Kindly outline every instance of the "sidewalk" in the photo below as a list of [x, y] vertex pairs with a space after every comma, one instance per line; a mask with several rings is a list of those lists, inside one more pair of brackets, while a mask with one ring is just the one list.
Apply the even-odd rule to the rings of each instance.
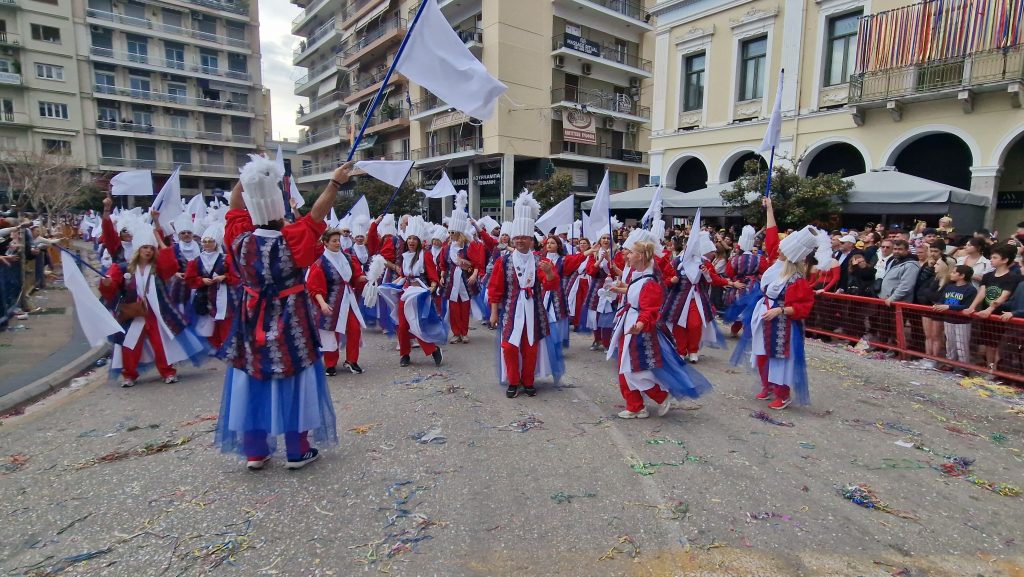
[[[71, 296], [64, 286], [62, 278], [47, 283], [47, 289], [36, 291], [33, 296], [35, 305], [44, 309], [42, 313], [30, 315], [28, 320], [11, 319], [6, 330], [0, 332], [0, 411], [9, 408], [10, 400], [3, 398], [36, 382], [39, 393], [63, 385], [63, 381], [83, 370], [94, 361], [99, 351], [89, 359], [85, 358], [92, 349], [83, 334], [76, 317]], [[83, 256], [89, 254], [89, 250], [82, 250]]]

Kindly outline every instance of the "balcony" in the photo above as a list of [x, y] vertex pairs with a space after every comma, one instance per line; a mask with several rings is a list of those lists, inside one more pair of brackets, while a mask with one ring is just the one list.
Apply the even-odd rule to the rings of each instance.
[[0, 6], [19, 7], [20, 7], [18, 0], [0, 0]]
[[570, 142], [552, 140], [551, 145], [551, 154], [556, 157], [565, 159], [621, 166], [642, 167], [648, 167], [648, 156], [646, 152], [626, 149], [616, 149], [609, 146], [597, 145], [588, 145]]
[[[380, 86], [387, 74], [387, 65], [382, 71], [372, 74], [364, 76], [363, 78], [352, 83], [350, 91], [345, 99], [345, 103], [348, 105], [358, 102], [379, 90]], [[406, 82], [407, 78], [396, 72], [391, 77], [389, 81], [389, 85]]]
[[15, 85], [19, 86], [22, 85], [22, 78], [20, 74], [5, 72], [0, 72], [0, 85]]
[[469, 27], [471, 28], [458, 29], [456, 32], [460, 38], [473, 54], [479, 58], [482, 52], [483, 44], [483, 29], [475, 27]]
[[133, 99], [150, 101], [173, 106], [188, 106], [220, 110], [228, 113], [232, 112], [254, 114], [255, 110], [252, 105], [234, 103], [230, 101], [224, 101], [190, 97], [182, 95], [164, 93], [99, 84], [94, 84], [93, 89], [94, 95], [102, 95], [106, 97], [122, 98], [129, 101]]
[[175, 26], [115, 13], [102, 11], [89, 8], [86, 12], [87, 19], [92, 19], [120, 24], [133, 28], [145, 29], [186, 38], [245, 49], [249, 52], [249, 42], [245, 39], [241, 39], [207, 33], [202, 31]]
[[328, 127], [311, 134], [306, 134], [304, 138], [300, 138], [300, 142], [296, 152], [299, 154], [307, 154], [313, 151], [330, 146], [338, 145], [342, 142], [348, 140], [348, 133], [350, 128], [348, 124], [341, 124]]
[[620, 46], [609, 43], [603, 43], [584, 37], [568, 34], [561, 34], [553, 37], [552, 54], [578, 58], [619, 71], [624, 71], [644, 77], [651, 77], [652, 62], [622, 50]]
[[187, 63], [183, 61], [173, 60], [132, 52], [122, 52], [103, 47], [90, 46], [90, 54], [100, 60], [116, 64], [131, 66], [143, 65], [148, 70], [165, 71], [177, 74], [190, 73], [195, 73], [220, 79], [237, 80], [245, 84], [252, 84], [252, 78], [250, 74], [240, 71], [226, 70], [215, 67], [207, 66], [197, 62]]
[[326, 6], [332, 2], [332, 0], [317, 0], [312, 3], [296, 16], [292, 21], [291, 33], [294, 35], [299, 35], [298, 31]]
[[319, 116], [342, 107], [342, 103], [348, 92], [336, 92], [324, 96], [316, 100], [310, 102], [308, 111], [304, 108], [297, 114], [296, 123], [301, 125], [305, 124]]
[[228, 135], [217, 132], [207, 132], [170, 127], [155, 127], [151, 125], [143, 125], [130, 122], [122, 122], [110, 120], [97, 120], [97, 130], [112, 131], [124, 133], [161, 136], [174, 139], [195, 140], [204, 140], [222, 144], [235, 143], [246, 145], [254, 145], [255, 141], [252, 136], [244, 135]]
[[371, 13], [373, 8], [380, 5], [383, 0], [350, 0], [344, 7], [342, 13], [342, 18], [346, 27], [349, 27], [365, 16]]
[[946, 98], [959, 98], [965, 101], [965, 107], [969, 106], [969, 94], [961, 95], [963, 91], [983, 92], [1005, 90], [1018, 95], [1018, 84], [1024, 81], [1024, 44], [1004, 49], [987, 50], [962, 57], [929, 61], [913, 65], [859, 73], [851, 76], [848, 103], [859, 108], [888, 107], [893, 111], [898, 111], [898, 106], [887, 104], [894, 101], [908, 102]]
[[140, 159], [130, 159], [119, 157], [99, 157], [99, 165], [104, 166], [154, 170], [169, 173], [180, 167], [182, 174], [212, 174], [229, 178], [237, 178], [238, 168], [234, 165], [223, 165], [192, 163], [179, 163]]
[[552, 107], [565, 107], [571, 105], [586, 106], [589, 111], [596, 114], [620, 118], [634, 122], [649, 122], [651, 117], [650, 107], [642, 106], [629, 95], [620, 93], [608, 93], [598, 90], [591, 90], [570, 86], [552, 88]]
[[243, 0], [237, 3], [233, 2], [224, 2], [217, 0], [187, 0], [192, 4], [205, 7], [248, 16], [249, 12], [249, 5], [247, 1]]
[[398, 129], [408, 129], [410, 123], [409, 114], [409, 110], [404, 108], [394, 108], [386, 113], [379, 110], [375, 115], [371, 117], [366, 127], [365, 134], [374, 134], [383, 133]]
[[641, 0], [555, 0], [557, 4], [563, 5], [570, 10], [577, 10], [585, 8], [620, 21], [627, 26], [638, 26], [646, 30], [653, 30], [655, 26], [651, 25], [652, 15], [645, 9]]
[[9, 124], [30, 125], [30, 120], [29, 115], [23, 112], [7, 111], [3, 111], [0, 115], [0, 124]]
[[445, 142], [440, 142], [430, 146], [418, 149], [412, 151], [412, 159], [417, 161], [416, 165], [420, 166], [436, 162], [447, 162], [454, 159], [475, 156], [483, 153], [483, 140], [477, 136], [468, 138]]
[[300, 62], [311, 55], [319, 48], [338, 36], [342, 33], [342, 26], [334, 17], [323, 25], [318, 28], [307, 38], [300, 41], [299, 47], [293, 51], [293, 64], [298, 66]]
[[368, 59], [379, 53], [383, 52], [392, 45], [400, 42], [406, 30], [406, 20], [399, 18], [391, 18], [376, 28], [363, 34], [355, 41], [347, 45], [343, 53], [343, 65], [349, 66], [364, 58]]
[[412, 104], [411, 120], [423, 120], [430, 117], [447, 110], [451, 108], [448, 104], [441, 100], [435, 94], [428, 93], [426, 97], [417, 101]]
[[18, 34], [14, 34], [6, 31], [0, 31], [0, 47], [10, 48], [14, 48], [16, 49], [21, 47], [20, 42], [20, 38]]
[[336, 57], [327, 60], [311, 69], [308, 73], [295, 82], [295, 87], [294, 94], [301, 95], [307, 90], [315, 86], [317, 82], [340, 70], [341, 61], [341, 57]]

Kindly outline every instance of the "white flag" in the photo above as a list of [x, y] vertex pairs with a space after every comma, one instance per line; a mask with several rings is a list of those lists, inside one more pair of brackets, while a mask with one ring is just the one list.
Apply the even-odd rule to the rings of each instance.
[[82, 329], [89, 343], [93, 346], [99, 346], [105, 343], [107, 336], [123, 331], [110, 312], [98, 299], [84, 277], [75, 260], [70, 254], [62, 251], [61, 255], [64, 283], [74, 302], [75, 311]]
[[536, 227], [548, 234], [552, 228], [570, 226], [574, 220], [574, 196], [570, 195], [542, 215], [536, 222]]
[[281, 174], [285, 174], [285, 167], [284, 156], [282, 150], [282, 146], [279, 144], [276, 151], [275, 162]]
[[192, 197], [187, 206], [187, 211], [193, 218], [194, 222], [201, 222], [206, 216], [206, 207], [205, 200], [202, 194], [200, 193]]
[[606, 169], [606, 172], [590, 210], [589, 217], [587, 224], [588, 228], [585, 232], [592, 244], [596, 244], [600, 239], [605, 229], [607, 229], [610, 221], [610, 192], [609, 173]]
[[767, 151], [778, 146], [780, 138], [782, 117], [781, 116], [781, 103], [783, 88], [784, 70], [780, 70], [777, 92], [768, 125], [765, 135], [757, 152]]
[[182, 213], [182, 206], [180, 190], [180, 182], [179, 173], [180, 167], [176, 167], [174, 171], [164, 184], [151, 207], [159, 212], [159, 224], [162, 230], [167, 231], [172, 230], [171, 224], [176, 217]]
[[363, 195], [351, 208], [348, 212], [348, 216], [354, 217], [359, 215], [363, 215], [369, 218], [371, 216], [366, 197]]
[[333, 228], [338, 228], [341, 222], [338, 218], [334, 207], [332, 207], [327, 221], [328, 228], [335, 229]]
[[692, 283], [696, 283], [701, 273], [700, 268], [703, 262], [700, 250], [700, 235], [701, 209], [697, 208], [695, 215], [686, 244], [682, 258], [683, 271]]
[[649, 220], [653, 218], [656, 213], [660, 213], [662, 202], [662, 195], [663, 187], [659, 184], [654, 196], [648, 209], [643, 216], [640, 221], [641, 226], [645, 227], [649, 227]]
[[124, 171], [110, 179], [111, 195], [116, 196], [153, 196], [153, 191], [152, 176], [151, 171], [147, 170]]
[[427, 89], [447, 104], [475, 118], [487, 120], [492, 117], [496, 101], [508, 88], [489, 74], [483, 64], [472, 54], [441, 12], [435, 0], [424, 0], [421, 16], [410, 31], [405, 49], [395, 67], [396, 71], [401, 73], [417, 84]]
[[296, 208], [300, 208], [304, 206], [305, 202], [303, 197], [297, 187], [294, 175], [289, 178], [289, 189], [290, 198], [295, 202]]
[[396, 188], [401, 187], [412, 168], [414, 161], [359, 161], [355, 163], [355, 168], [363, 171], [371, 176]]
[[434, 199], [457, 195], [457, 192], [449, 178], [446, 172], [443, 172], [441, 179], [437, 182], [432, 190], [422, 189], [417, 189], [417, 191], [422, 193], [428, 198], [434, 198]]

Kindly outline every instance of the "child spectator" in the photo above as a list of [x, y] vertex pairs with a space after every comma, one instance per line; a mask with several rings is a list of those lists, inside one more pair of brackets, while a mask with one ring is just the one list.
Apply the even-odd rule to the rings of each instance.
[[[941, 301], [934, 305], [933, 309], [940, 312], [950, 311], [955, 312], [963, 311], [972, 303], [977, 294], [977, 290], [970, 281], [974, 271], [972, 267], [962, 264], [956, 266], [950, 271], [949, 280], [941, 292]], [[970, 320], [960, 315], [945, 315], [943, 319], [943, 325], [946, 342], [946, 356], [950, 360], [966, 364], [970, 364], [970, 345], [971, 325]], [[965, 374], [964, 369], [958, 369], [958, 373]]]
[[[975, 314], [982, 319], [986, 319], [994, 313], [999, 314], [1006, 312], [1005, 304], [1022, 280], [1020, 274], [1013, 273], [1009, 268], [1016, 255], [1016, 249], [1006, 244], [992, 246], [990, 260], [994, 270], [984, 275], [976, 296], [970, 307], [964, 310], [964, 314], [969, 315]], [[979, 336], [978, 341], [985, 349], [986, 362], [990, 370], [995, 370], [998, 359], [1000, 335], [1001, 331], [989, 326], [987, 330], [983, 330]]]

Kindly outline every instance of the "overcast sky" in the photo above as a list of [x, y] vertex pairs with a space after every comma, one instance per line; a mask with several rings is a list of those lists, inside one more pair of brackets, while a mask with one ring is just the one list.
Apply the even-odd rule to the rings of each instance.
[[298, 39], [291, 34], [291, 21], [301, 10], [287, 0], [258, 0], [259, 10], [263, 84], [271, 90], [272, 139], [288, 138], [293, 141], [297, 139], [299, 130], [295, 123], [295, 113], [299, 104], [306, 104], [306, 99], [294, 95], [294, 82], [306, 73], [306, 69], [294, 67], [292, 63], [292, 50]]

